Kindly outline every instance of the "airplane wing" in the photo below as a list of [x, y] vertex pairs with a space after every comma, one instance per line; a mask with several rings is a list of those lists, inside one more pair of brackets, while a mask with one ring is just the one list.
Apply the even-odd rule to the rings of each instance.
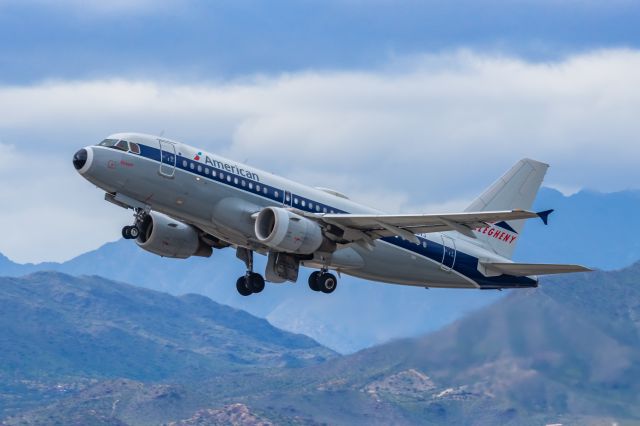
[[414, 234], [450, 231], [454, 230], [474, 239], [473, 229], [480, 227], [486, 227], [491, 223], [506, 221], [519, 220], [540, 217], [537, 213], [523, 210], [511, 210], [509, 211], [477, 212], [471, 212], [448, 214], [391, 215], [328, 214], [320, 215], [315, 218], [342, 229], [344, 233], [344, 239], [356, 242], [361, 241], [371, 244], [374, 239], [392, 236], [397, 236], [415, 243], [420, 242]]
[[488, 275], [498, 275], [502, 274], [521, 277], [522, 276], [545, 275], [584, 272], [591, 272], [592, 270], [583, 266], [567, 264], [538, 264], [516, 263], [501, 263], [481, 262], [481, 265]]

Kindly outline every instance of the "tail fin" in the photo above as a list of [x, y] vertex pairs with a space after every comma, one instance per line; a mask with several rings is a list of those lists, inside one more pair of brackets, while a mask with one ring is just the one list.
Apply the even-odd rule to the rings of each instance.
[[[543, 163], [529, 159], [522, 159], [475, 200], [471, 204], [466, 210], [470, 212], [494, 211], [518, 209], [531, 210], [532, 206], [549, 166]], [[522, 232], [525, 220], [501, 222], [492, 225], [491, 227], [476, 231], [476, 236], [487, 248], [504, 257], [511, 259], [517, 242]]]

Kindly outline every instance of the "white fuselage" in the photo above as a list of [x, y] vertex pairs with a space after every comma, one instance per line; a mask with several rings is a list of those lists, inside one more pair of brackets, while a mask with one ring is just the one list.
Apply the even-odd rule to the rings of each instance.
[[[97, 146], [88, 147], [89, 158], [86, 164], [79, 172], [87, 179], [108, 193], [116, 194], [192, 225], [225, 242], [265, 254], [270, 249], [257, 241], [254, 229], [255, 214], [268, 206], [286, 207], [310, 213], [381, 213], [343, 197], [271, 174], [180, 143], [146, 135], [128, 133], [111, 136], [135, 142], [142, 148], [140, 153], [124, 152], [112, 148]], [[505, 277], [486, 277], [478, 271], [478, 260], [504, 262], [508, 261], [478, 245], [474, 240], [454, 232], [419, 235], [419, 245], [393, 236], [377, 240], [372, 250], [353, 244], [339, 247], [329, 259], [316, 258], [304, 261], [304, 265], [314, 267], [327, 266], [340, 272], [374, 281], [430, 287], [471, 288], [504, 288], [537, 286], [537, 280], [529, 278]]]

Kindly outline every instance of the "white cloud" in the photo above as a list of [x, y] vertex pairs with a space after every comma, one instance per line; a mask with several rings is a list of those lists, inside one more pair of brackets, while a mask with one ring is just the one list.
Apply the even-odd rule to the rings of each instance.
[[[69, 213], [55, 232], [72, 231], [73, 220], [79, 220], [76, 207], [93, 198], [81, 215], [100, 215], [82, 222], [102, 229], [103, 220], [110, 224], [109, 235], [118, 233], [113, 219], [104, 217], [113, 211], [78, 178], [70, 165], [70, 157], [78, 147], [96, 142], [109, 133], [128, 130], [155, 133], [165, 130], [167, 136], [315, 185], [333, 187], [384, 210], [401, 211], [462, 206], [519, 158], [532, 157], [552, 164], [547, 183], [560, 188], [588, 188], [607, 191], [639, 187], [640, 122], [636, 116], [640, 108], [640, 51], [615, 50], [594, 52], [551, 63], [530, 63], [517, 59], [462, 52], [446, 55], [416, 57], [391, 64], [385, 71], [357, 72], [305, 72], [222, 83], [216, 82], [185, 85], [164, 82], [118, 80], [44, 83], [34, 86], [0, 86], [0, 140], [16, 147], [4, 153], [31, 158], [45, 156], [56, 177], [44, 189], [32, 175], [32, 169], [22, 168], [2, 179], [0, 190], [26, 211], [42, 208]], [[106, 230], [63, 243], [55, 256], [69, 256], [108, 237]], [[24, 261], [54, 257], [27, 253], [28, 245], [19, 250], [19, 238], [9, 236], [0, 242], [0, 250]], [[63, 185], [85, 185], [63, 200], [46, 195], [44, 205], [36, 191], [53, 191]], [[0, 212], [0, 217], [22, 227], [28, 225], [27, 217]], [[13, 189], [15, 183], [24, 180], [24, 191], [35, 194], [23, 200]], [[6, 159], [0, 159], [0, 168], [8, 168]], [[47, 235], [47, 229], [39, 229], [41, 239]]]
[[96, 244], [117, 239], [120, 228], [131, 220], [129, 212], [111, 205], [105, 205], [102, 194], [91, 185], [68, 171], [70, 160], [62, 161], [54, 156], [33, 154], [34, 150], [19, 151], [13, 146], [0, 143], [0, 200], [3, 200], [0, 212], [0, 219], [3, 225], [2, 239], [0, 239], [0, 252], [22, 262], [49, 260], [64, 260], [78, 254], [95, 248]]

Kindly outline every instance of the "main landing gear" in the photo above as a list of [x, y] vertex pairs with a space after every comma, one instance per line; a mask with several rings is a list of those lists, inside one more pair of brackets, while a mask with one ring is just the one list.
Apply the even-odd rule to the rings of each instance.
[[326, 270], [313, 272], [309, 277], [308, 283], [310, 288], [314, 291], [321, 292], [328, 294], [332, 293], [336, 289], [337, 285], [337, 278]]
[[265, 287], [265, 281], [262, 275], [253, 272], [253, 251], [239, 247], [236, 252], [236, 256], [240, 259], [244, 261], [247, 268], [247, 273], [243, 276], [239, 277], [236, 283], [236, 288], [239, 294], [243, 296], [247, 296], [259, 293], [263, 291]]
[[245, 275], [237, 279], [236, 285], [237, 291], [243, 296], [248, 296], [252, 294], [256, 294], [262, 292], [265, 287], [265, 280], [259, 273], [249, 272]]

